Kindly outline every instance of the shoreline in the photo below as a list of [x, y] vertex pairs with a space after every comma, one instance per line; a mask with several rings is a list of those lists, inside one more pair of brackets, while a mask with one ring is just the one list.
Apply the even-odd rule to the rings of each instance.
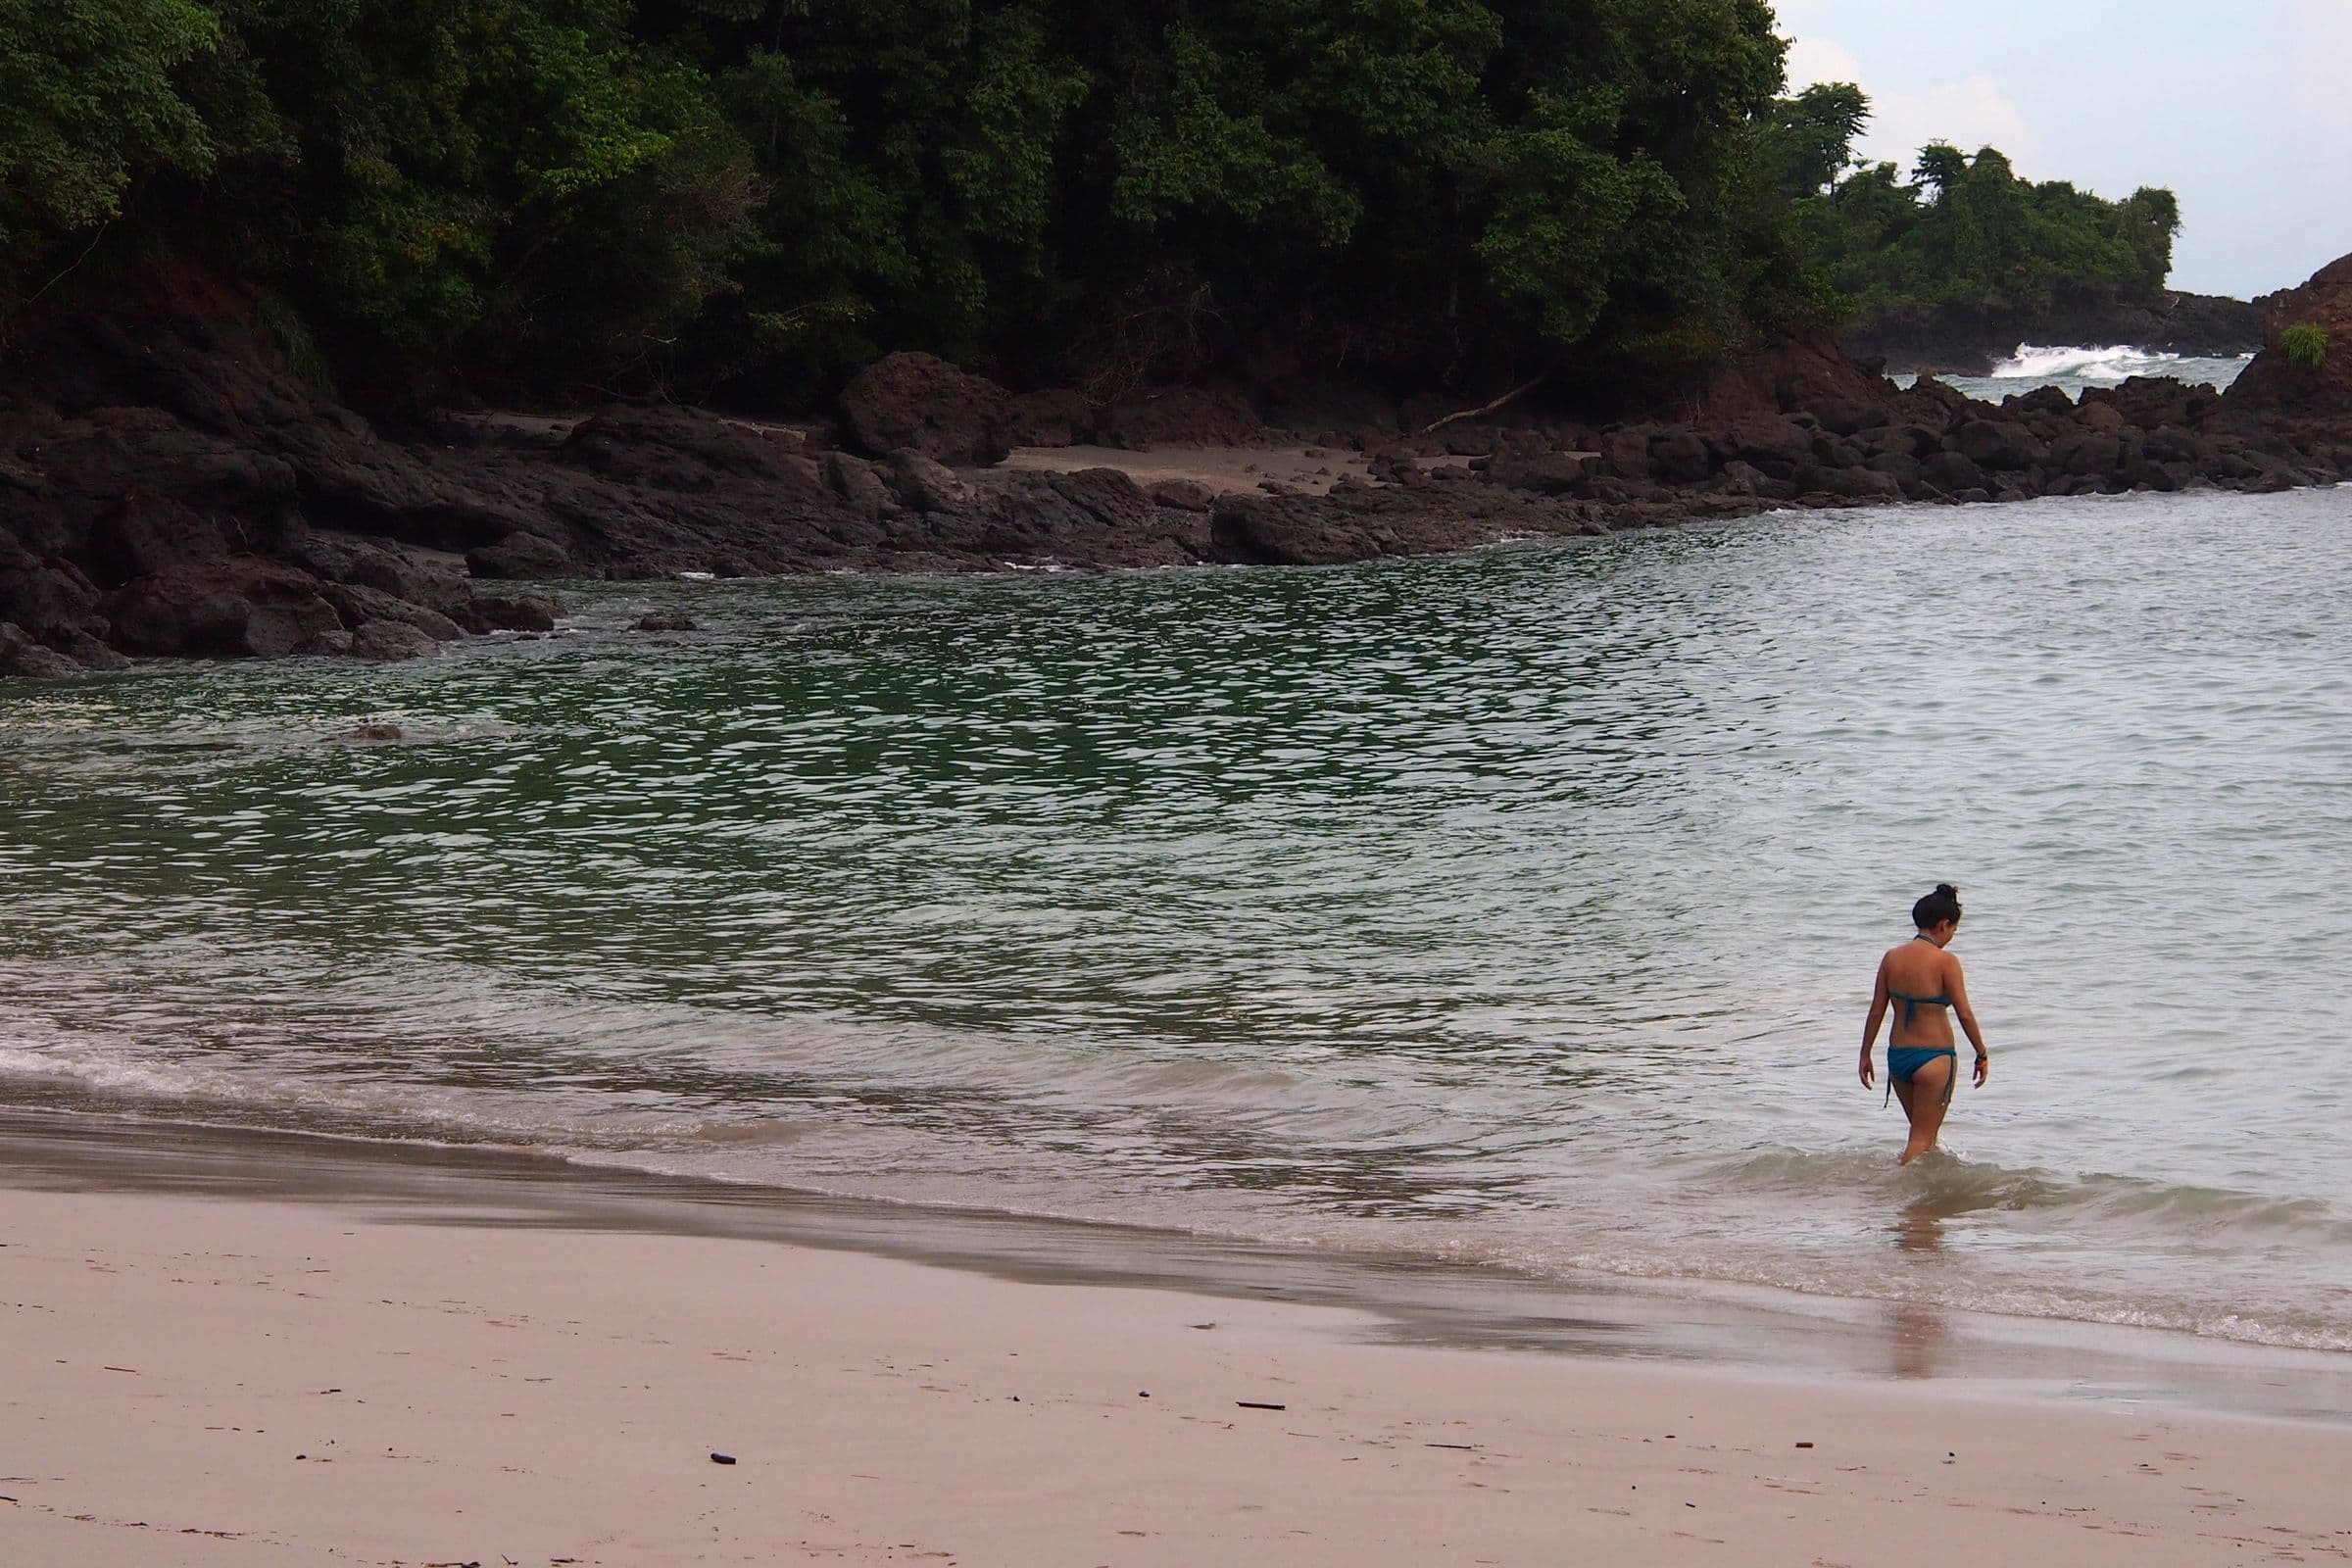
[[[24, 349], [23, 405], [0, 421], [0, 479], [26, 497], [0, 536], [0, 676], [57, 678], [144, 658], [336, 656], [386, 662], [425, 658], [464, 636], [551, 631], [564, 608], [536, 587], [565, 581], [1217, 564], [1318, 565], [1447, 553], [1514, 537], [1576, 537], [1794, 509], [1822, 512], [1895, 501], [1966, 506], [2044, 497], [2221, 489], [2259, 494], [2341, 481], [2352, 459], [2332, 388], [2263, 352], [2230, 390], [2139, 377], [2073, 399], [2052, 387], [1987, 404], [1930, 377], [1901, 388], [1825, 339], [1787, 338], [1727, 363], [1666, 401], [1589, 409], [1568, 388], [1525, 386], [1472, 409], [1331, 382], [1298, 397], [1185, 383], [1100, 407], [1066, 389], [1021, 394], [921, 353], [893, 353], [851, 379], [831, 406], [750, 413], [611, 404], [576, 416], [449, 413], [381, 430], [294, 375], [255, 331], [195, 332], [178, 313], [113, 323], [63, 322]], [[41, 389], [46, 366], [71, 366], [80, 391], [64, 403]], [[2306, 289], [2325, 318], [2335, 282], [2325, 272]]]
[[463, 1146], [309, 1131], [238, 1127], [102, 1109], [0, 1106], [0, 1193], [46, 1191], [104, 1196], [192, 1196], [226, 1201], [323, 1205], [392, 1224], [485, 1224], [507, 1228], [698, 1238], [838, 1251], [1044, 1287], [1115, 1287], [1352, 1312], [1368, 1321], [1359, 1339], [1386, 1345], [1702, 1368], [1735, 1376], [1795, 1378], [1844, 1385], [1931, 1384], [1963, 1396], [2139, 1407], [2352, 1428], [2352, 1355], [2212, 1339], [2177, 1330], [1947, 1308], [1907, 1301], [1808, 1294], [1701, 1277], [1546, 1276], [1410, 1253], [1303, 1246], [1150, 1226], [824, 1194], [810, 1190], [665, 1174], [503, 1145]]
[[617, 1229], [610, 1213], [554, 1225], [441, 1165], [406, 1214], [353, 1195], [236, 1196], [165, 1181], [148, 1193], [27, 1188], [12, 1157], [0, 1222], [7, 1303], [7, 1527], [23, 1560], [35, 1563], [558, 1562], [1327, 1563], [1545, 1562], [1575, 1548], [1614, 1561], [1852, 1561], [1898, 1539], [1911, 1559], [2183, 1565], [2346, 1549], [2325, 1502], [2352, 1447], [2352, 1428], [2014, 1397], [2014, 1390], [1766, 1376], [1727, 1369], [1380, 1342], [1374, 1315], [1340, 1304], [1135, 1287], [1118, 1279], [1036, 1281], [827, 1246]]

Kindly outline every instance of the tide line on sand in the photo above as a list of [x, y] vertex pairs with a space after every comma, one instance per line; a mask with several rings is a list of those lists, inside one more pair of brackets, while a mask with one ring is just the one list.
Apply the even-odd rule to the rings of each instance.
[[1856, 1561], [1896, 1541], [1915, 1563], [2207, 1564], [2246, 1552], [2341, 1553], [2348, 1538], [2330, 1499], [2352, 1450], [2347, 1429], [1996, 1400], [1917, 1388], [1786, 1381], [1585, 1359], [1364, 1344], [1359, 1313], [1153, 1290], [1028, 1283], [851, 1252], [720, 1238], [494, 1228], [455, 1209], [438, 1224], [378, 1223], [328, 1205], [181, 1196], [12, 1191], [0, 1196], [8, 1333], [0, 1339], [9, 1556], [24, 1562], [261, 1564], [362, 1560], [613, 1563], [856, 1562], [1314, 1563]]

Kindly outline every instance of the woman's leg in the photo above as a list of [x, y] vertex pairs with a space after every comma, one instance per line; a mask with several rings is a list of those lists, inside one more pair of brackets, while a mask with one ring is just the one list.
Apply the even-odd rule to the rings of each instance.
[[1956, 1067], [1956, 1056], [1947, 1054], [1936, 1056], [1920, 1066], [1908, 1084], [1896, 1084], [1896, 1091], [1910, 1122], [1910, 1137], [1898, 1162], [1906, 1165], [1936, 1147], [1948, 1104], [1949, 1090]]

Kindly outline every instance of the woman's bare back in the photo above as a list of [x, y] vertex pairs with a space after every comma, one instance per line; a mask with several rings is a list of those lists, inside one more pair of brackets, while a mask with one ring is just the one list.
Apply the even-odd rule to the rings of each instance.
[[1887, 998], [1892, 1020], [1887, 1042], [1892, 1046], [1954, 1047], [1950, 1006], [1956, 993], [1963, 995], [1957, 958], [1931, 941], [1915, 938], [1888, 950], [1882, 959], [1879, 978]]

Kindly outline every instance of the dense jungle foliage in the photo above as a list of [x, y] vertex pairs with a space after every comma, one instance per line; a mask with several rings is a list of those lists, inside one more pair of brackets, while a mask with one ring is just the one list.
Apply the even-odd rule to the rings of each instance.
[[0, 0], [0, 323], [63, 280], [70, 291], [143, 258], [196, 256], [266, 290], [270, 318], [372, 381], [806, 395], [885, 349], [919, 346], [1021, 379], [1083, 378], [1100, 389], [1235, 359], [1438, 377], [1578, 355], [1669, 368], [1707, 362], [1773, 328], [1828, 321], [1843, 303], [2019, 295], [2083, 278], [2119, 288], [2160, 284], [2170, 247], [2170, 197], [2147, 191], [2122, 205], [2014, 179], [1996, 154], [1933, 149], [1917, 186], [1846, 159], [1864, 106], [1850, 87], [1782, 101], [1783, 52], [1766, 0]]
[[2180, 220], [2178, 202], [2170, 190], [2144, 187], [2123, 201], [2107, 201], [2063, 181], [2034, 182], [2020, 178], [2002, 153], [1988, 146], [1972, 156], [1941, 142], [1923, 149], [1909, 180], [1890, 163], [1854, 164], [1849, 151], [1869, 113], [1863, 94], [1850, 84], [1815, 86], [1775, 106], [1782, 190], [1794, 204], [1808, 255], [1863, 320], [1950, 311], [1991, 317], [2033, 316], [2059, 306], [2094, 306], [2149, 301], [2164, 289]]

